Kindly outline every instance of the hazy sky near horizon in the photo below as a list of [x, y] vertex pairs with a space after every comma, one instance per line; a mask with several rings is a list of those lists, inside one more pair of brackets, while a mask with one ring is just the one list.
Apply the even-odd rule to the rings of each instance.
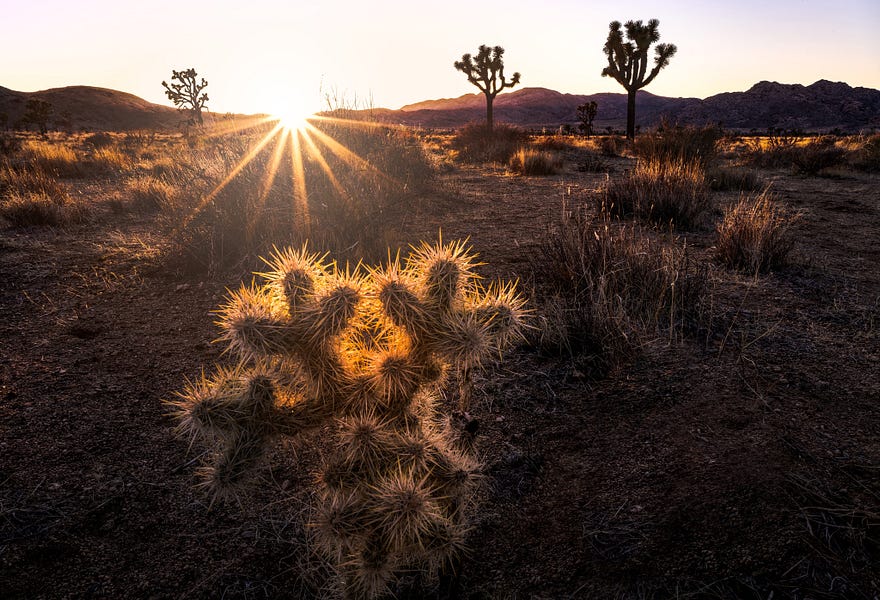
[[168, 104], [160, 81], [170, 79], [172, 69], [194, 68], [208, 80], [209, 108], [216, 112], [277, 112], [287, 103], [322, 109], [321, 89], [390, 109], [421, 100], [457, 96], [478, 91], [452, 65], [465, 52], [474, 53], [481, 43], [504, 46], [506, 73], [522, 72], [521, 87], [546, 87], [569, 93], [623, 92], [616, 82], [600, 75], [606, 60], [602, 51], [610, 20], [660, 19], [661, 41], [678, 45], [678, 53], [647, 90], [658, 95], [705, 97], [719, 92], [744, 90], [760, 80], [807, 84], [824, 79], [880, 89], [880, 54], [874, 41], [880, 24], [879, 0], [668, 0], [662, 3], [633, 0], [622, 6], [588, 0], [536, 0], [423, 2], [395, 0], [311, 2], [266, 0], [197, 2], [158, 0], [125, 1], [115, 0], [0, 0], [0, 86], [26, 92], [71, 85], [89, 85], [126, 91], [160, 104]]

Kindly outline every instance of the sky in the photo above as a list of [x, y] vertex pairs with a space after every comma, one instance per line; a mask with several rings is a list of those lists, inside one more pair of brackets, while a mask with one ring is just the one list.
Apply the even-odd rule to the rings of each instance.
[[880, 24], [880, 0], [686, 0], [607, 2], [586, 0], [432, 1], [366, 0], [300, 1], [250, 0], [246, 2], [167, 0], [0, 0], [0, 86], [26, 92], [71, 85], [90, 85], [129, 92], [153, 102], [169, 105], [160, 82], [171, 78], [171, 71], [192, 67], [208, 81], [209, 109], [215, 112], [270, 113], [322, 110], [327, 92], [340, 103], [393, 108], [427, 99], [455, 97], [478, 91], [452, 65], [465, 52], [475, 53], [480, 44], [504, 46], [506, 73], [522, 72], [521, 87], [545, 87], [568, 93], [624, 92], [617, 82], [600, 76], [606, 60], [602, 50], [611, 21], [660, 19], [661, 42], [676, 43], [679, 52], [646, 90], [658, 95], [703, 98], [720, 92], [745, 90], [761, 80], [806, 84], [822, 79], [880, 89], [880, 54], [874, 41]]

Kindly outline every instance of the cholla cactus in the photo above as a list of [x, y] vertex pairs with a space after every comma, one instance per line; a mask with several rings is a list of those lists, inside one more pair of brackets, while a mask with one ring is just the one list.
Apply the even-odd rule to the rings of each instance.
[[420, 569], [433, 574], [461, 549], [467, 526], [467, 511], [479, 473], [479, 464], [458, 446], [435, 406], [440, 388], [453, 376], [465, 382], [470, 372], [495, 356], [523, 332], [524, 303], [512, 284], [478, 285], [473, 256], [462, 243], [440, 244], [416, 247], [405, 262], [395, 259], [383, 267], [354, 274], [303, 250], [285, 250], [272, 255], [265, 285], [240, 288], [219, 311], [223, 339], [239, 364], [189, 385], [174, 406], [183, 431], [216, 444], [215, 462], [204, 469], [204, 483], [217, 497], [236, 493], [254, 471], [272, 441], [280, 436], [295, 437], [330, 422], [335, 424], [334, 448], [316, 479], [318, 501], [312, 523], [316, 545], [335, 563], [349, 597], [370, 598], [383, 594], [402, 570]]

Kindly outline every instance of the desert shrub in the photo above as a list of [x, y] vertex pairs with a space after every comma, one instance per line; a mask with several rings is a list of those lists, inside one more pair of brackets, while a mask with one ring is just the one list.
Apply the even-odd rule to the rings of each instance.
[[175, 210], [175, 200], [178, 190], [166, 180], [149, 176], [144, 176], [129, 181], [126, 185], [126, 191], [131, 201], [132, 206], [135, 210], [143, 212], [170, 211]]
[[640, 228], [613, 221], [608, 212], [593, 216], [581, 211], [565, 218], [559, 227], [549, 232], [532, 264], [536, 283], [543, 299], [537, 343], [546, 350], [565, 351], [582, 357], [581, 366], [600, 376], [633, 355], [639, 343], [640, 334], [666, 330], [670, 335], [694, 325], [698, 318], [707, 282], [707, 274], [690, 257], [685, 246], [662, 244], [653, 240]]
[[577, 148], [570, 137], [562, 134], [546, 135], [534, 141], [531, 147], [536, 150], [555, 152], [563, 152], [573, 150]]
[[718, 146], [723, 136], [723, 132], [719, 127], [709, 125], [701, 127], [691, 126], [671, 125], [665, 122], [660, 125], [656, 131], [639, 135], [634, 141], [634, 151], [639, 158], [649, 161], [697, 163], [705, 167], [714, 161], [718, 152]]
[[83, 177], [86, 173], [86, 169], [79, 155], [71, 148], [63, 143], [29, 140], [23, 145], [22, 152], [23, 160], [34, 168], [48, 175], [63, 178], [76, 178]]
[[493, 128], [490, 132], [484, 123], [470, 124], [457, 131], [451, 142], [453, 149], [457, 151], [457, 158], [463, 162], [474, 163], [496, 162], [507, 163], [516, 152], [528, 142], [528, 134], [523, 131], [512, 126], [501, 123], [495, 123]]
[[486, 288], [477, 285], [472, 254], [460, 244], [421, 245], [403, 265], [398, 259], [372, 271], [354, 273], [302, 250], [275, 251], [264, 283], [234, 291], [218, 312], [222, 341], [236, 364], [190, 384], [173, 405], [182, 433], [211, 447], [209, 462], [202, 470], [206, 487], [219, 499], [241, 495], [276, 441], [283, 437], [302, 444], [310, 434], [333, 435], [315, 480], [314, 508], [311, 523], [315, 546], [336, 566], [347, 598], [374, 598], [387, 595], [400, 575], [410, 570], [435, 574], [456, 558], [464, 543], [479, 476], [479, 464], [444, 423], [439, 403], [440, 389], [450, 386], [449, 376], [477, 370], [519, 337], [523, 326], [523, 302], [511, 285], [502, 283]]
[[734, 167], [730, 168], [714, 166], [707, 169], [705, 178], [710, 189], [714, 191], [752, 191], [762, 189], [763, 185], [763, 181], [757, 171], [753, 169]]
[[603, 155], [611, 157], [616, 156], [620, 156], [623, 151], [627, 146], [626, 139], [619, 136], [607, 135], [597, 139], [599, 150]]
[[633, 170], [620, 177], [608, 178], [597, 196], [599, 208], [603, 206], [619, 217], [631, 215], [659, 224], [673, 223], [677, 227], [686, 229], [694, 227], [710, 206], [710, 198], [703, 171], [699, 163], [679, 160], [665, 161], [656, 158], [648, 161], [641, 159]]
[[25, 164], [14, 165], [8, 163], [0, 163], [0, 199], [13, 193], [23, 197], [32, 194], [48, 196], [54, 202], [63, 203], [67, 201], [69, 196], [66, 186], [55, 178], [41, 170], [30, 168]]
[[0, 216], [13, 227], [48, 226], [52, 227], [83, 222], [88, 218], [89, 212], [83, 205], [70, 202], [66, 195], [53, 197], [42, 191], [16, 191], [3, 195], [0, 199]]
[[785, 266], [794, 245], [792, 226], [798, 218], [778, 206], [773, 195], [766, 189], [756, 196], [744, 196], [735, 204], [726, 210], [722, 220], [717, 227], [718, 238], [715, 250], [716, 258], [725, 265], [752, 273], [771, 271]]
[[7, 157], [18, 153], [22, 146], [22, 139], [13, 133], [2, 131], [0, 131], [0, 157]]
[[861, 147], [854, 152], [853, 164], [855, 168], [869, 172], [880, 172], [880, 133], [878, 133], [866, 138], [861, 145]]
[[511, 158], [509, 162], [509, 167], [515, 172], [522, 175], [539, 176], [557, 174], [562, 166], [562, 159], [559, 155], [547, 151], [537, 150], [530, 148], [520, 148]]
[[108, 133], [104, 132], [99, 132], [88, 135], [84, 138], [83, 142], [95, 148], [105, 148], [114, 145], [115, 141], [114, 137]]
[[84, 169], [87, 174], [92, 175], [107, 175], [118, 174], [131, 168], [132, 166], [132, 159], [119, 149], [115, 147], [103, 147], [95, 149], [84, 162]]
[[796, 152], [799, 139], [797, 135], [780, 130], [771, 130], [765, 138], [753, 137], [748, 139], [745, 154], [746, 161], [759, 168], [781, 168], [790, 167], [793, 163], [793, 157]]
[[266, 131], [252, 137], [230, 136], [207, 142], [192, 152], [194, 165], [190, 168], [208, 183], [202, 195], [189, 210], [181, 206], [184, 213], [177, 225], [169, 258], [185, 271], [200, 271], [233, 268], [256, 268], [258, 256], [267, 254], [274, 245], [296, 244], [307, 238], [352, 261], [381, 259], [389, 243], [397, 241], [400, 225], [421, 193], [432, 184], [434, 171], [418, 140], [406, 131], [373, 123], [327, 118], [296, 135], [296, 144], [282, 134], [270, 140], [258, 151]]
[[588, 151], [581, 154], [581, 159], [577, 166], [577, 170], [581, 172], [598, 173], [605, 172], [609, 172], [611, 169], [610, 165], [602, 158], [602, 156], [594, 152]]
[[814, 176], [827, 169], [841, 166], [845, 159], [845, 150], [836, 146], [834, 137], [824, 136], [797, 147], [792, 154], [791, 160], [795, 171], [802, 174]]
[[47, 194], [39, 192], [21, 193], [17, 191], [4, 196], [0, 201], [0, 214], [8, 223], [14, 227], [47, 226], [56, 226], [63, 224], [63, 203], [52, 199]]

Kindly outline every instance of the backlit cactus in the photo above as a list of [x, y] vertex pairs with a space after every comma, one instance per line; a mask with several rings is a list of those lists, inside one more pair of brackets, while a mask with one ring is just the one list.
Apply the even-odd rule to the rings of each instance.
[[511, 284], [479, 285], [472, 256], [461, 242], [415, 247], [405, 262], [395, 258], [382, 267], [351, 272], [304, 250], [278, 251], [270, 260], [264, 284], [240, 288], [219, 311], [222, 337], [239, 363], [189, 385], [174, 404], [182, 431], [215, 444], [214, 461], [204, 470], [204, 482], [217, 497], [236, 493], [254, 472], [272, 442], [281, 436], [295, 437], [328, 423], [334, 423], [333, 449], [316, 477], [317, 499], [312, 526], [316, 546], [336, 564], [348, 597], [369, 598], [383, 595], [401, 572], [418, 569], [433, 575], [463, 547], [469, 507], [481, 466], [459, 446], [437, 407], [439, 389], [453, 379], [466, 383], [471, 372], [496, 356], [523, 332], [524, 303]]

